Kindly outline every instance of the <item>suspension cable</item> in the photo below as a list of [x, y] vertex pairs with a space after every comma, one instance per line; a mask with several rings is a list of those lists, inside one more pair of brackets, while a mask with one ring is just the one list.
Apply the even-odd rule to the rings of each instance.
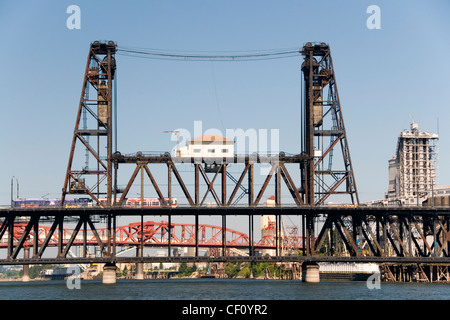
[[220, 61], [255, 60], [278, 59], [293, 57], [299, 55], [300, 51], [292, 49], [288, 50], [280, 50], [262, 51], [253, 53], [245, 54], [221, 55], [193, 54], [187, 54], [167, 52], [157, 50], [137, 49], [121, 47], [117, 47], [117, 54], [126, 56], [141, 57], [153, 59], [180, 60], [209, 61]]

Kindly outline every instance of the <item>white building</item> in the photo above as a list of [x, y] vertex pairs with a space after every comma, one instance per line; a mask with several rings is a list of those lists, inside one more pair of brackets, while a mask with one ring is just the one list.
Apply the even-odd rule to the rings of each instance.
[[203, 157], [201, 158], [210, 157], [234, 157], [234, 148], [235, 142], [233, 141], [217, 135], [202, 135], [202, 136], [186, 141], [186, 146], [180, 148], [178, 153], [180, 157]]

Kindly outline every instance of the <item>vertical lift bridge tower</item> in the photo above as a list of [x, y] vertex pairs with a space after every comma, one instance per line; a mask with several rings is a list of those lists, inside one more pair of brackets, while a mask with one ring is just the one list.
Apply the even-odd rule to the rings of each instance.
[[[67, 194], [88, 194], [96, 203], [100, 205], [100, 197], [106, 198], [106, 205], [111, 205], [111, 201], [113, 192], [112, 187], [112, 128], [112, 100], [113, 84], [116, 68], [115, 56], [116, 50], [116, 45], [113, 41], [105, 42], [96, 41], [91, 44], [88, 56], [72, 142], [62, 195], [62, 205]], [[82, 170], [73, 170], [74, 163], [75, 149], [77, 142], [82, 144], [86, 151], [86, 156], [94, 156], [96, 164], [96, 168], [89, 168], [88, 160]], [[106, 192], [99, 187], [106, 182]], [[94, 142], [91, 138], [96, 138]]]
[[[311, 206], [319, 206], [324, 205], [326, 200], [332, 195], [336, 195], [341, 198], [345, 195], [350, 196], [351, 205], [359, 204], [359, 202], [344, 123], [330, 50], [329, 46], [325, 43], [315, 44], [308, 42], [302, 49], [301, 53], [305, 57], [301, 67], [304, 77], [304, 100], [302, 110], [302, 152], [307, 155], [307, 160], [301, 164], [302, 181], [301, 190], [304, 196], [304, 203]], [[306, 242], [306, 250], [309, 255], [314, 254], [314, 248], [319, 249], [321, 245], [315, 244], [314, 227], [314, 217], [307, 217], [304, 222]], [[342, 156], [338, 157], [335, 151], [340, 152]]]

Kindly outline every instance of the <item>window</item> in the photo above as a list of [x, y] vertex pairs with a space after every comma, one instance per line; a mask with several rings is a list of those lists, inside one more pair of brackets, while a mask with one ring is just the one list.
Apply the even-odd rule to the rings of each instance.
[[208, 149], [208, 152], [211, 153], [215, 153], [215, 149]]
[[200, 153], [201, 151], [201, 149], [194, 149], [194, 153]]
[[229, 150], [227, 149], [222, 149], [222, 153], [228, 153]]

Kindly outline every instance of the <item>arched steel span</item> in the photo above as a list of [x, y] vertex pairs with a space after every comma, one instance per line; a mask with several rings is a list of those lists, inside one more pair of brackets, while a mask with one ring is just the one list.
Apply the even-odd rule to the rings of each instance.
[[[170, 246], [177, 247], [196, 247], [195, 224], [187, 224], [171, 223], [171, 233], [169, 230], [169, 223], [166, 221], [157, 222], [153, 221], [146, 221], [141, 224], [140, 222], [131, 223], [127, 225], [117, 227], [115, 242], [117, 246], [122, 246], [167, 247], [169, 244], [169, 233], [171, 237]], [[248, 248], [250, 244], [249, 236], [247, 234], [227, 228], [224, 235], [222, 227], [204, 224], [198, 224], [198, 246], [206, 248], [218, 248], [223, 247], [222, 240], [224, 236], [226, 240], [225, 245], [228, 248]], [[73, 246], [80, 246], [84, 245], [95, 246], [99, 245], [99, 240], [105, 244], [107, 241], [108, 228], [99, 228], [94, 231], [90, 229], [86, 229], [86, 239], [84, 239], [83, 232], [78, 233], [72, 243]], [[298, 236], [286, 235], [278, 239], [280, 248], [302, 249], [302, 238]], [[253, 249], [275, 249], [277, 244], [277, 240], [274, 233], [273, 235], [266, 235], [253, 245]], [[27, 222], [18, 222], [14, 224], [13, 238], [15, 243], [19, 242], [26, 232]], [[39, 226], [37, 236], [37, 242], [39, 246], [43, 245], [45, 240], [51, 232], [51, 227], [47, 226]], [[62, 234], [62, 244], [66, 245], [72, 237], [74, 233], [74, 229], [68, 228], [64, 228]], [[58, 246], [60, 233], [54, 232], [50, 236], [47, 246]], [[35, 239], [34, 232], [30, 231], [23, 243], [24, 247], [32, 247]], [[8, 248], [8, 237], [3, 237], [0, 241], [0, 248]]]

